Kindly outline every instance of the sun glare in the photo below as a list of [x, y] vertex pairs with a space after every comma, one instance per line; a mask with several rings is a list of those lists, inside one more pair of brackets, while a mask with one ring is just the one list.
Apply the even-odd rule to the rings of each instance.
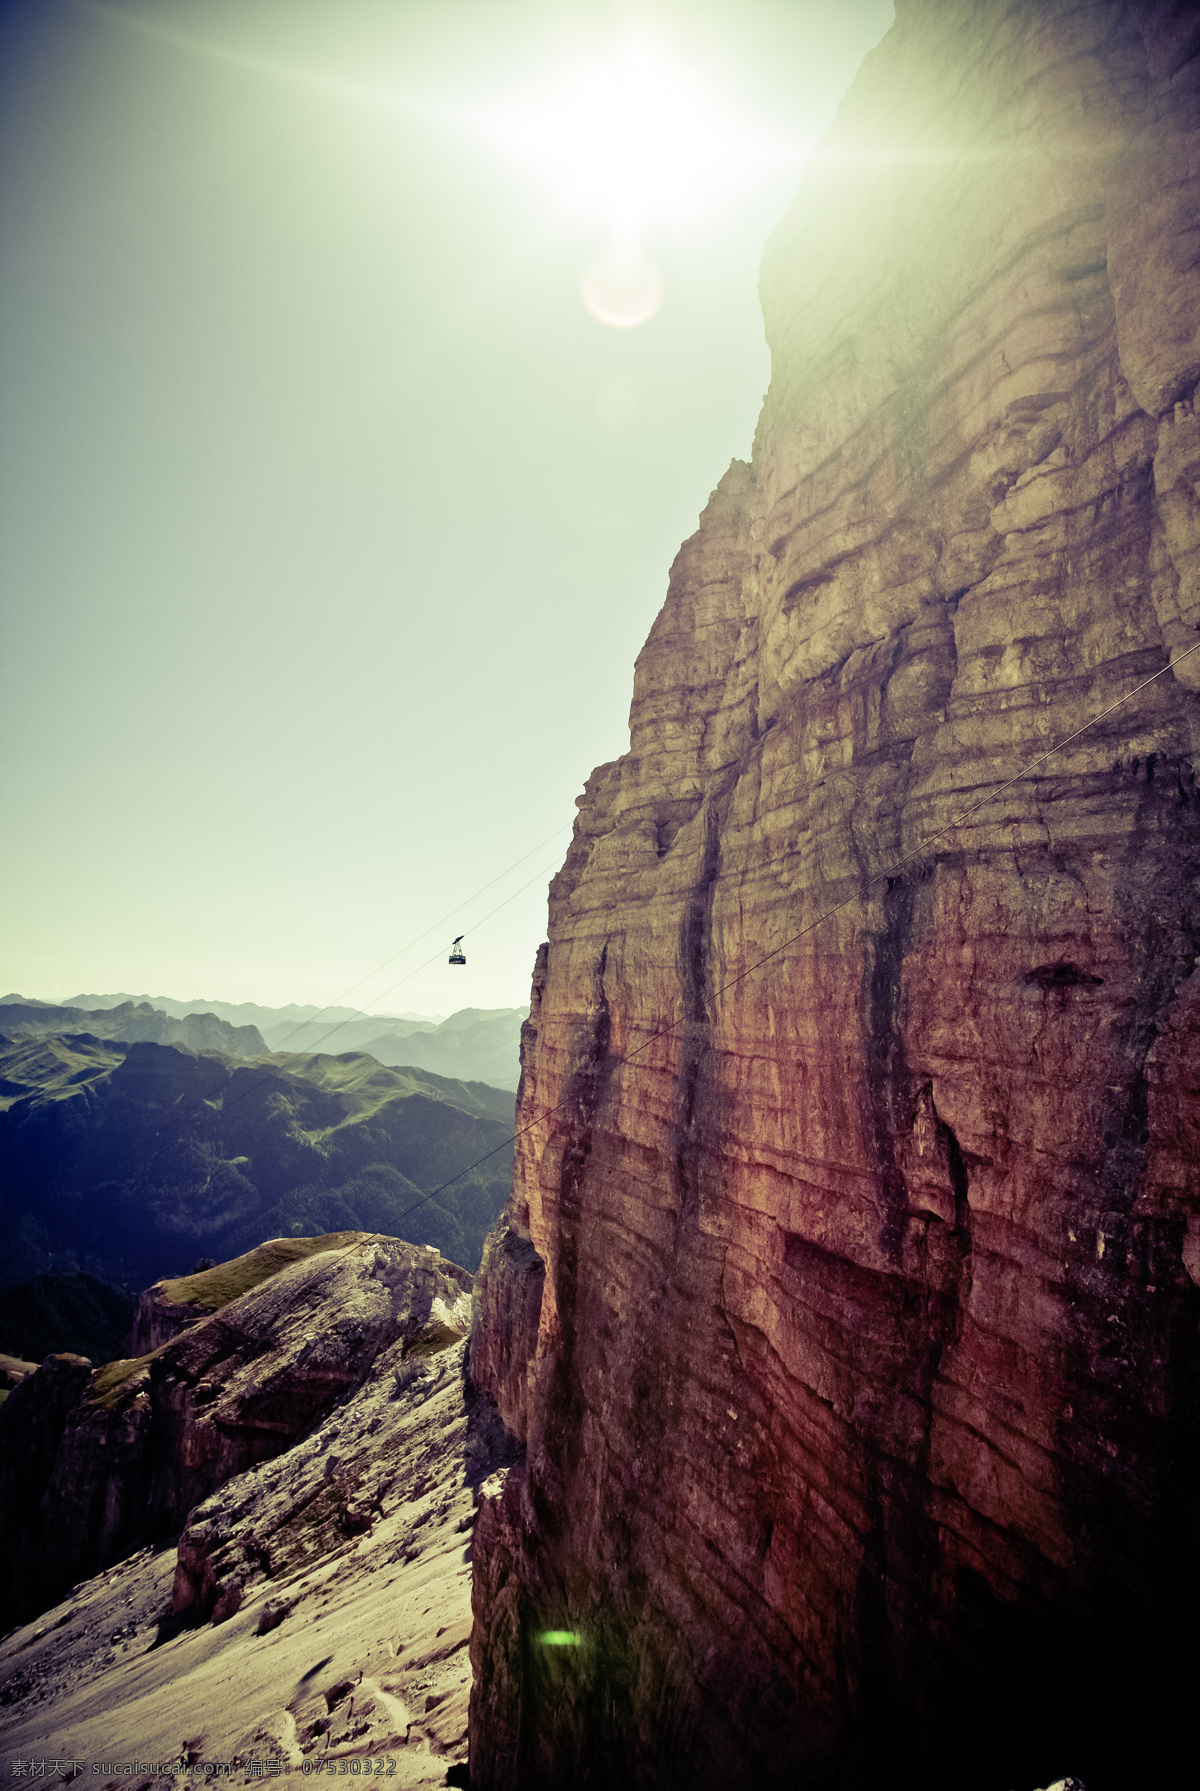
[[597, 223], [600, 241], [579, 282], [581, 301], [592, 316], [610, 328], [633, 329], [657, 315], [664, 297], [664, 278], [645, 248], [649, 235], [703, 220], [771, 175], [798, 170], [808, 145], [767, 131], [748, 106], [739, 106], [729, 80], [685, 60], [645, 35], [544, 63], [500, 99], [432, 98], [430, 94], [340, 72], [336, 67], [304, 66], [191, 35], [151, 19], [91, 0], [91, 9], [111, 25], [170, 43], [179, 49], [370, 107], [450, 123], [478, 139], [491, 157], [501, 156], [552, 196], [560, 207]]
[[581, 294], [585, 307], [598, 321], [617, 328], [634, 328], [649, 320], [660, 310], [664, 289], [663, 276], [646, 255], [629, 244], [603, 254], [590, 263], [581, 278]]
[[653, 44], [632, 41], [611, 52], [545, 71], [538, 82], [503, 105], [485, 109], [478, 120], [493, 143], [576, 209], [602, 210], [616, 227], [635, 228], [654, 216], [694, 214], [755, 174], [795, 157], [794, 148], [766, 136], [754, 121], [737, 115], [709, 77]]
[[570, 211], [598, 218], [608, 246], [587, 268], [580, 283], [584, 306], [601, 322], [620, 328], [636, 327], [657, 313], [663, 297], [663, 279], [642, 246], [648, 228], [688, 221], [707, 212], [762, 175], [799, 160], [797, 148], [766, 136], [754, 120], [739, 115], [709, 77], [650, 42], [630, 42], [612, 51], [551, 69], [505, 103], [476, 110], [473, 121], [490, 145], [517, 164]]
[[615, 52], [547, 73], [536, 88], [489, 112], [485, 125], [494, 142], [572, 205], [602, 209], [618, 222], [643, 222], [649, 213], [692, 209], [729, 176], [731, 165], [760, 159], [765, 148], [753, 126], [733, 119], [708, 80], [654, 46], [632, 43]]

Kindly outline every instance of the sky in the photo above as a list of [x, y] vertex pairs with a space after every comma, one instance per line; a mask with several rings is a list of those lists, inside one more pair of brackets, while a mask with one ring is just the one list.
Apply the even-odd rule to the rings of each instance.
[[[863, 56], [891, 25], [892, 0], [608, 0], [0, 0], [0, 416], [0, 988], [50, 1000], [89, 990], [436, 1013], [525, 1003], [547, 897], [589, 771], [627, 750], [633, 662], [663, 599], [670, 564], [732, 456], [747, 456], [770, 369], [755, 289], [762, 246]], [[465, 933], [466, 967], [445, 962], [455, 934]]]

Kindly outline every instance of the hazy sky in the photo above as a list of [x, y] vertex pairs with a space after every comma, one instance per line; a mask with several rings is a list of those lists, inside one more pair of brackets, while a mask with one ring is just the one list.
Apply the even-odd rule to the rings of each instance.
[[[863, 55], [891, 24], [892, 0], [690, 0], [673, 5], [564, 4], [564, 0], [12, 0], [0, 5], [4, 182], [2, 227], [3, 933], [0, 989], [51, 997], [115, 989], [277, 1003], [353, 999], [389, 1011], [519, 1004], [545, 927], [545, 885], [564, 853], [576, 797], [593, 765], [625, 751], [633, 661], [664, 595], [669, 563], [731, 457], [747, 454], [769, 370], [755, 290], [762, 243]], [[661, 309], [639, 328], [609, 328], [583, 308], [580, 279], [615, 233], [662, 274]], [[447, 967], [445, 945], [466, 931], [468, 968]]]

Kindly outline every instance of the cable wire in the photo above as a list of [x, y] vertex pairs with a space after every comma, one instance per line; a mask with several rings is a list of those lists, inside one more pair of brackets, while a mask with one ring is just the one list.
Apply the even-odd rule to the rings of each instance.
[[[310, 1016], [298, 1022], [279, 1042], [275, 1049], [282, 1050], [286, 1048], [287, 1041], [305, 1026], [313, 1024], [320, 1020], [321, 1016], [337, 1006], [350, 995], [388, 968], [400, 957], [448, 920], [452, 914], [458, 914], [479, 896], [492, 887], [520, 865], [527, 861], [528, 857], [533, 855], [571, 824], [564, 821], [542, 840], [517, 860], [512, 863], [503, 871], [482, 886], [464, 901], [453, 908], [400, 948], [373, 970], [363, 976], [340, 995]], [[390, 989], [373, 998], [378, 1001], [386, 998], [401, 983], [396, 983]], [[362, 1010], [355, 1010], [347, 1019], [371, 1017]], [[435, 958], [431, 958], [418, 969], [427, 967]]]
[[[469, 930], [473, 935], [478, 933], [487, 923], [491, 919], [520, 894], [529, 888], [543, 876], [555, 868], [557, 860], [542, 869], [524, 884], [514, 891], [501, 903], [479, 921], [472, 924]], [[415, 967], [376, 998], [378, 1000], [384, 999], [407, 981], [441, 957], [442, 953], [440, 948], [436, 953], [419, 965]], [[320, 1044], [324, 1043], [345, 1025], [350, 1023], [354, 1018], [374, 1018], [375, 1016], [360, 1014], [355, 1014], [337, 1023], [325, 1034], [312, 1045], [305, 1048], [309, 1052], [315, 1052]], [[492, 885], [484, 885], [485, 889]], [[382, 1019], [388, 1016], [378, 1016]], [[525, 861], [519, 859], [518, 863]], [[515, 868], [510, 865], [509, 869]], [[527, 857], [533, 854], [526, 854]]]
[[[551, 864], [544, 867], [524, 884], [512, 892], [491, 911], [472, 927], [472, 932], [478, 932], [497, 914], [519, 895], [529, 888], [548, 872], [554, 870], [557, 859]], [[133, 1161], [145, 1147], [142, 1143], [134, 1146], [113, 1162], [104, 1173], [103, 1179], [109, 1180], [116, 1176], [125, 1165]], [[441, 956], [441, 950], [408, 973], [376, 999], [382, 999], [415, 975], [422, 969], [426, 968]], [[524, 862], [539, 849], [536, 845], [532, 850], [509, 866], [506, 870], [476, 891], [474, 896], [468, 899], [472, 900], [499, 881], [518, 865]], [[223, 1111], [227, 1112], [253, 1093], [257, 1084], [252, 1079], [240, 1093], [232, 1095], [229, 1099], [224, 1102]], [[202, 1096], [189, 1106], [175, 1112], [172, 1116], [176, 1122], [189, 1117], [200, 1110], [206, 1103], [206, 1097]], [[314, 1046], [304, 1053], [282, 1053], [282, 1046], [278, 1048], [283, 1055], [317, 1055], [316, 1047], [324, 1042], [343, 1025], [348, 1024], [349, 1019], [338, 1023], [319, 1039]], [[174, 1140], [168, 1139], [158, 1151], [153, 1151], [142, 1167], [142, 1174], [146, 1173], [171, 1146]], [[155, 1135], [155, 1139], [162, 1138], [165, 1126]], [[553, 833], [538, 844], [545, 845], [548, 839], [554, 837]], [[433, 927], [443, 923], [439, 921], [425, 931], [432, 931]], [[297, 1028], [293, 1028], [287, 1037], [293, 1036]], [[561, 832], [561, 827], [554, 832]], [[424, 933], [417, 938], [425, 937]], [[402, 954], [397, 952], [394, 957]], [[357, 1016], [350, 1016], [351, 1020]], [[380, 1016], [381, 1020], [387, 1016]], [[267, 1055], [274, 1055], [273, 1051]], [[152, 1138], [151, 1145], [155, 1142]]]

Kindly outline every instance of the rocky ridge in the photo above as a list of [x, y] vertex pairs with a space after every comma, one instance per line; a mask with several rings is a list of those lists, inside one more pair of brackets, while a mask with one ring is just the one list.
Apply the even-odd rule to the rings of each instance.
[[[381, 1353], [459, 1337], [469, 1328], [472, 1277], [431, 1251], [371, 1234], [337, 1234], [314, 1240], [277, 1240], [242, 1259], [190, 1277], [191, 1302], [174, 1302], [175, 1334], [144, 1355], [94, 1368], [86, 1359], [66, 1354], [51, 1357], [11, 1392], [0, 1411], [0, 1505], [7, 1546], [0, 1572], [0, 1621], [27, 1618], [144, 1542], [177, 1528], [190, 1510], [248, 1467], [284, 1453], [365, 1382]], [[222, 1575], [207, 1567], [194, 1539], [177, 1606], [235, 1611], [252, 1556], [244, 1555]]]
[[673, 567], [667, 599], [637, 664], [629, 754], [592, 774], [552, 904], [524, 1042], [515, 1191], [481, 1268], [472, 1368], [523, 1454], [477, 1526], [471, 1780], [476, 1787], [878, 1785], [1005, 1787], [1079, 1769], [1093, 1791], [1167, 1775], [1183, 1737], [1197, 1572], [1200, 1058], [1200, 810], [1196, 788], [1200, 599], [1200, 264], [1200, 18], [1170, 3], [898, 0], [895, 28], [865, 63], [762, 264], [772, 378], [750, 464], [733, 464]]
[[[232, 1783], [261, 1782], [265, 1758], [285, 1771], [367, 1773], [413, 1788], [465, 1782], [471, 1528], [480, 1487], [504, 1463], [503, 1436], [466, 1375], [464, 1342], [450, 1333], [413, 1345], [398, 1337], [377, 1356], [362, 1385], [292, 1449], [234, 1477], [193, 1512], [180, 1545], [148, 1546], [72, 1590], [64, 1600], [0, 1641], [0, 1724], [11, 1758], [81, 1760], [91, 1782], [149, 1789], [155, 1763], [227, 1764]], [[200, 1559], [221, 1577], [221, 1595], [199, 1612], [190, 1594]]]

